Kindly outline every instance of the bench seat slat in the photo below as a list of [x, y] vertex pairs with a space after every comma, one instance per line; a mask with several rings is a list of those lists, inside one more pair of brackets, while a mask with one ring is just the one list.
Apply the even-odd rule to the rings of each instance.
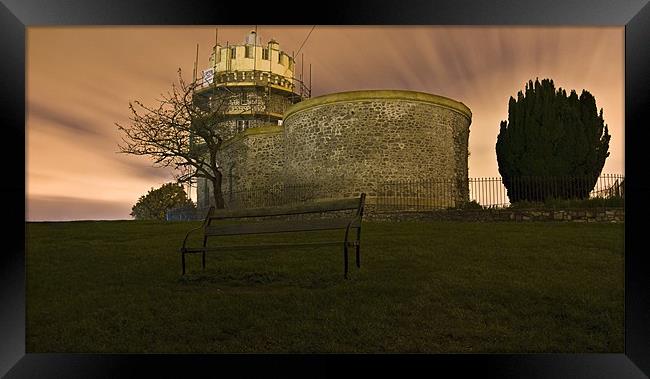
[[[243, 250], [266, 249], [282, 247], [308, 247], [332, 245], [343, 245], [342, 241], [325, 241], [321, 242], [301, 243], [281, 243], [258, 245], [236, 245], [214, 246], [191, 248], [186, 248], [185, 253], [200, 253], [204, 251], [234, 250]], [[358, 245], [357, 241], [350, 241], [346, 243], [350, 248]]]
[[[345, 229], [352, 219], [347, 217], [346, 219], [327, 219], [288, 221], [266, 221], [244, 224], [231, 224], [207, 226], [204, 232], [206, 236], [221, 236], [234, 235], [255, 234], [274, 233], [291, 232]], [[353, 223], [351, 227], [359, 228], [360, 224], [357, 218]]]

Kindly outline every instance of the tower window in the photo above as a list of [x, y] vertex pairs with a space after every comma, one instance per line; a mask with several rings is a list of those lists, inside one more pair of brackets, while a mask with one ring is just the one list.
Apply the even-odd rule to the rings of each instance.
[[283, 53], [280, 52], [278, 55], [278, 63], [282, 63], [282, 59]]
[[248, 58], [253, 58], [253, 47], [251, 46], [245, 46], [245, 57]]
[[231, 59], [236, 59], [236, 48], [234, 47], [232, 48], [231, 49]]
[[267, 48], [263, 48], [262, 51], [262, 59], [265, 60], [269, 60], [269, 49]]

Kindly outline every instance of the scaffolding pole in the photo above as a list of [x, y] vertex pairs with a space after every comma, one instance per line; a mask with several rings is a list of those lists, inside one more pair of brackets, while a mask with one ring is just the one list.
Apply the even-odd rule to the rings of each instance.
[[270, 105], [271, 91], [270, 87], [271, 83], [272, 71], [272, 64], [273, 58], [271, 46], [270, 42], [270, 40], [268, 44], [269, 56], [269, 76], [267, 79], [266, 90], [267, 96], [265, 108], [265, 111], [267, 115], [267, 123], [271, 124], [270, 123], [270, 109], [269, 111]]
[[218, 28], [216, 28], [215, 31], [215, 45], [214, 64], [214, 77], [216, 77], [217, 65], [217, 57], [219, 56], [220, 59], [220, 52], [218, 40]]
[[194, 72], [193, 83], [196, 83], [196, 81], [198, 77], [198, 59], [199, 49], [199, 45], [197, 42], [196, 54], [194, 64]]

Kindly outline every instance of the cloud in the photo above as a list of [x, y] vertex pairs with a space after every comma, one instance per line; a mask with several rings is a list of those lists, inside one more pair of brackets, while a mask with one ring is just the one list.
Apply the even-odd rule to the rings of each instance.
[[136, 161], [134, 158], [127, 157], [122, 154], [115, 154], [119, 157], [113, 161], [119, 163], [120, 167], [131, 174], [131, 176], [141, 179], [151, 179], [158, 180], [173, 181], [173, 170], [170, 168], [165, 168], [153, 167], [150, 163], [148, 166], [145, 161], [147, 158], [138, 157]]
[[29, 116], [50, 122], [60, 127], [69, 132], [77, 135], [81, 134], [87, 137], [94, 138], [104, 135], [93, 123], [87, 120], [65, 113], [55, 110], [38, 102], [31, 101], [27, 105], [27, 111]]
[[26, 217], [27, 221], [41, 221], [45, 220], [52, 221], [87, 220], [105, 220], [130, 219], [129, 215], [132, 205], [126, 202], [110, 201], [74, 197], [58, 196], [49, 196], [35, 195], [28, 198], [26, 208]]

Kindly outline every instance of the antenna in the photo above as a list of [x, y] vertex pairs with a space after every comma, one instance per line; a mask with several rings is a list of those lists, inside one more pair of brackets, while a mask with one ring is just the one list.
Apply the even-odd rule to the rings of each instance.
[[314, 25], [303, 42], [298, 50], [299, 53], [306, 42], [313, 31], [316, 25]]

